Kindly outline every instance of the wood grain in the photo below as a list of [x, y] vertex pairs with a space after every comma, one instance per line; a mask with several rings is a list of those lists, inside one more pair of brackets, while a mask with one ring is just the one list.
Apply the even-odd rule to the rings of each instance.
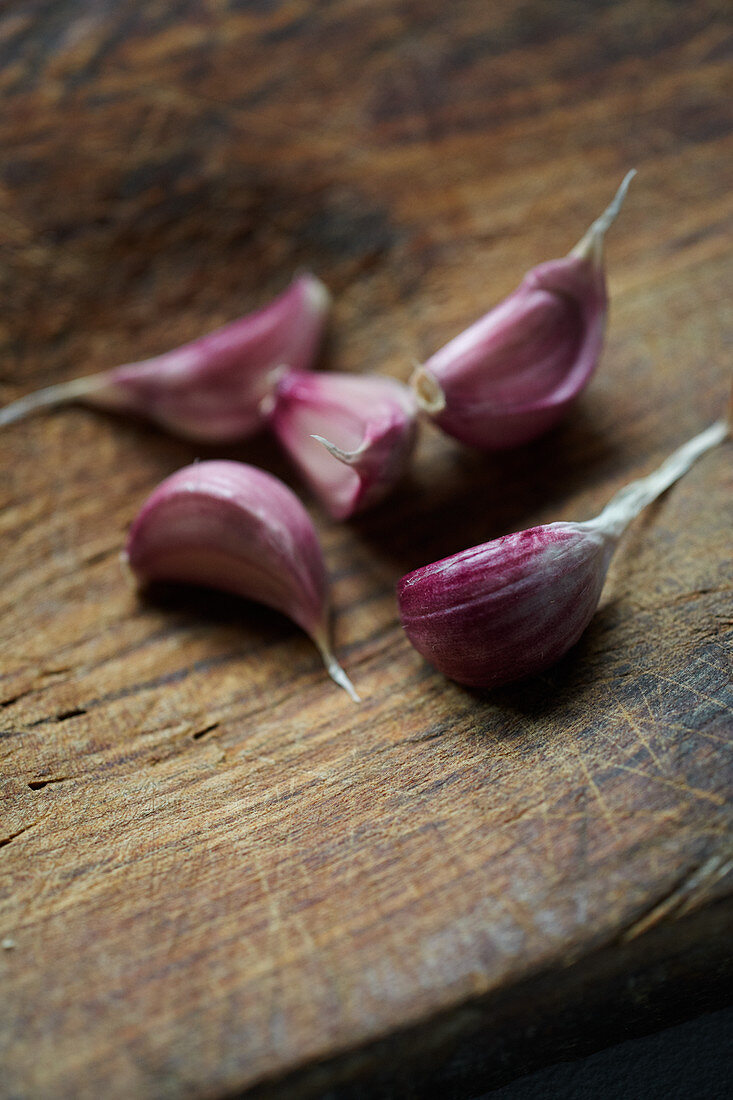
[[[0, 955], [1, 1091], [10, 1097], [177, 1097], [366, 1095], [463, 1096], [530, 1065], [711, 1002], [730, 978], [731, 490], [731, 446], [713, 452], [635, 525], [616, 556], [599, 615], [578, 648], [545, 677], [487, 696], [446, 683], [411, 650], [398, 626], [393, 585], [405, 570], [491, 537], [544, 520], [589, 517], [615, 490], [720, 415], [730, 373], [730, 29], [725, 3], [657, 0], [581, 3], [360, 0], [27, 0], [0, 6], [0, 280], [1, 398], [168, 349], [268, 300], [301, 267], [313, 268], [336, 295], [325, 366], [399, 376], [514, 287], [527, 267], [568, 251], [632, 165], [640, 172], [607, 245], [612, 312], [603, 364], [573, 416], [551, 436], [514, 454], [481, 458], [425, 427], [411, 478], [387, 504], [352, 525], [336, 525], [312, 508], [333, 580], [338, 652], [366, 702], [358, 709], [329, 683], [308, 640], [276, 614], [210, 593], [170, 590], [143, 604], [126, 585], [116, 560], [131, 518], [156, 482], [203, 451], [131, 422], [71, 408], [9, 428], [0, 437], [2, 535]], [[297, 482], [272, 444], [263, 438], [227, 451]]]

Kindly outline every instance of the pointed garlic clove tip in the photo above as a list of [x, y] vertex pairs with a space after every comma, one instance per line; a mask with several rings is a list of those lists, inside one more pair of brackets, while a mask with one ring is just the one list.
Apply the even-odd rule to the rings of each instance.
[[0, 409], [0, 427], [22, 420], [43, 408], [50, 408], [76, 400], [93, 402], [95, 393], [106, 389], [105, 375], [92, 375], [56, 384], [28, 394]]
[[316, 277], [308, 274], [298, 277], [287, 290], [267, 306], [201, 338], [149, 360], [120, 367], [89, 378], [75, 380], [31, 394], [0, 411], [0, 425], [19, 419], [40, 408], [75, 400], [117, 411], [132, 413], [157, 423], [175, 434], [198, 441], [217, 443], [244, 438], [263, 425], [268, 414], [267, 401], [277, 382], [278, 367], [305, 369], [311, 366], [318, 349], [330, 301], [328, 290]]
[[597, 266], [602, 266], [603, 246], [606, 233], [618, 216], [623, 205], [630, 183], [637, 174], [636, 169], [631, 169], [624, 177], [612, 201], [604, 211], [592, 224], [584, 236], [572, 250], [569, 255], [581, 259], [590, 260]]
[[368, 375], [359, 376], [332, 372], [316, 373], [289, 370], [279, 380], [270, 423], [276, 436], [312, 490], [334, 518], [344, 519], [377, 503], [386, 496], [406, 470], [414, 444], [416, 432], [414, 399], [407, 387], [391, 378]]
[[351, 694], [350, 681], [338, 666], [328, 644], [327, 578], [321, 548], [310, 517], [296, 496], [279, 479], [254, 467], [231, 461], [205, 461], [186, 467], [165, 480], [146, 501], [131, 528], [126, 549], [130, 569], [140, 585], [156, 581], [172, 581], [205, 585], [261, 602], [290, 617], [314, 640], [333, 679]]
[[328, 450], [331, 455], [339, 461], [347, 465], [353, 465], [357, 463], [359, 456], [362, 451], [361, 447], [351, 451], [346, 451], [336, 445], [319, 434], [313, 433], [310, 437], [317, 441]]
[[467, 686], [492, 688], [545, 670], [563, 656], [579, 639], [595, 612], [611, 557], [625, 528], [638, 513], [675, 483], [699, 458], [731, 436], [729, 423], [723, 418], [678, 448], [655, 472], [622, 488], [596, 518], [582, 523], [556, 523], [511, 534], [428, 565], [404, 576], [397, 587], [401, 622], [412, 644], [428, 661], [447, 676]]
[[731, 437], [730, 422], [724, 417], [680, 446], [653, 472], [626, 485], [617, 493], [596, 518], [586, 523], [610, 537], [618, 539], [636, 516], [648, 505], [657, 499], [687, 472], [706, 453]]
[[322, 657], [326, 670], [333, 681], [339, 686], [343, 688], [355, 703], [361, 703], [361, 698], [356, 691], [350, 679], [336, 659], [332, 651], [328, 636], [313, 637]]
[[[429, 358], [413, 375], [412, 384], [418, 404], [444, 431], [470, 446], [485, 450], [498, 450], [526, 443], [547, 431], [563, 417], [593, 375], [602, 347], [607, 309], [605, 278], [601, 263], [594, 264], [583, 241], [568, 257], [543, 263], [529, 271], [516, 291]], [[597, 245], [619, 209], [633, 173], [629, 173], [607, 211], [594, 224], [586, 237]]]

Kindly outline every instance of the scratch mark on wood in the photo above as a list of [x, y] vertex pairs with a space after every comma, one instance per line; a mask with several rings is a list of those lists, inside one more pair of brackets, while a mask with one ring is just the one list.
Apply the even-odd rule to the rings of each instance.
[[620, 836], [620, 832], [613, 815], [612, 811], [594, 778], [583, 757], [579, 749], [575, 746], [571, 744], [571, 750], [576, 757], [581, 767], [587, 778], [590, 787], [595, 797], [598, 802], [604, 817], [611, 831], [617, 840]]
[[728, 737], [718, 735], [706, 730], [704, 731], [696, 727], [688, 726], [681, 723], [665, 719], [664, 724], [666, 730], [678, 732], [686, 734], [698, 736], [729, 748], [733, 748], [733, 741]]
[[692, 787], [681, 781], [677, 781], [657, 775], [652, 775], [638, 768], [616, 762], [612, 766], [635, 774], [653, 782], [661, 783], [692, 797], [711, 802], [717, 806], [725, 806], [726, 801], [724, 797]]
[[715, 855], [710, 858], [700, 867], [686, 878], [676, 884], [670, 892], [657, 902], [622, 935], [621, 942], [628, 942], [638, 937], [672, 913], [685, 908], [698, 887], [704, 883], [712, 883], [724, 877], [733, 869], [733, 861], [724, 861], [721, 856]]
[[551, 831], [549, 825], [551, 816], [548, 812], [546, 801], [540, 804], [540, 811], [542, 814], [544, 823], [542, 831], [542, 840], [545, 850], [545, 857], [548, 865], [551, 869], [556, 881], [560, 874], [557, 860], [553, 848], [551, 840]]
[[[639, 741], [646, 750], [660, 771], [665, 772], [666, 770], [658, 756], [651, 747], [648, 739], [642, 731], [641, 723], [637, 721], [624, 704], [618, 699], [618, 706], [621, 712], [625, 717], [631, 730], [635, 733]], [[642, 690], [640, 690], [644, 703], [653, 721], [652, 713], [647, 699]]]
[[656, 670], [640, 667], [639, 671], [645, 675], [651, 676], [663, 682], [671, 684], [704, 700], [712, 703], [721, 708], [725, 713], [733, 713], [733, 708], [730, 702], [726, 702], [699, 689], [691, 683], [687, 683], [665, 675]]

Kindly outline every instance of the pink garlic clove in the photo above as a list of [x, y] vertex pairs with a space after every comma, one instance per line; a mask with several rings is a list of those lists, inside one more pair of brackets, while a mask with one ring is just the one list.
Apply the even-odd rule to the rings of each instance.
[[555, 662], [580, 638], [596, 609], [612, 550], [603, 535], [572, 523], [558, 523], [514, 533], [409, 573], [400, 582], [398, 593], [401, 622], [413, 646], [445, 676], [472, 687], [493, 687], [542, 670]]
[[321, 548], [312, 521], [298, 498], [279, 479], [254, 467], [231, 461], [205, 461], [183, 468], [162, 482], [144, 504], [132, 526], [124, 555], [134, 576], [141, 585], [157, 581], [171, 581], [206, 585], [264, 603], [290, 617], [313, 639], [333, 680], [356, 701], [360, 701], [351, 683], [333, 655], [331, 645], [326, 573]]
[[310, 366], [317, 350], [330, 301], [329, 292], [312, 274], [296, 278], [288, 289], [267, 306], [190, 343], [156, 357], [64, 383], [33, 393], [0, 410], [0, 426], [18, 420], [36, 409], [75, 400], [117, 411], [129, 412], [153, 421], [178, 435], [201, 442], [220, 443], [244, 438], [263, 424], [279, 369], [286, 367], [305, 368]]
[[492, 688], [545, 670], [563, 656], [579, 639], [595, 613], [611, 557], [623, 532], [634, 517], [678, 479], [703, 454], [730, 435], [730, 420], [720, 421], [681, 447], [655, 472], [624, 487], [595, 519], [582, 523], [555, 523], [511, 534], [457, 554], [409, 573], [398, 584], [398, 598], [401, 621], [410, 641], [427, 660], [447, 676], [467, 686]]
[[416, 406], [410, 390], [394, 379], [379, 376], [336, 373], [311, 374], [299, 371], [283, 373], [279, 381], [270, 423], [278, 439], [297, 466], [306, 481], [334, 518], [344, 519], [373, 505], [385, 496], [404, 473], [414, 445]]
[[486, 450], [502, 449], [525, 443], [539, 436], [557, 422], [590, 379], [601, 353], [607, 310], [607, 299], [603, 261], [604, 235], [618, 214], [635, 171], [630, 171], [624, 179], [613, 201], [567, 257], [541, 264], [530, 271], [515, 292], [418, 367], [411, 381], [419, 405], [447, 433], [471, 446]]

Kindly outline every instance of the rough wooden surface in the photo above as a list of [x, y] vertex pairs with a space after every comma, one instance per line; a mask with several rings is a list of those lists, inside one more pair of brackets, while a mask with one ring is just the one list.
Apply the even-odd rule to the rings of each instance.
[[[39, 386], [164, 350], [268, 300], [302, 266], [315, 270], [336, 294], [326, 365], [400, 376], [513, 287], [526, 269], [571, 247], [631, 165], [640, 172], [607, 248], [612, 309], [604, 363], [571, 419], [544, 441], [514, 454], [484, 459], [425, 429], [412, 478], [388, 504], [356, 523], [336, 526], [314, 510], [333, 579], [338, 651], [366, 701], [358, 709], [328, 681], [308, 640], [275, 614], [208, 593], [173, 591], [142, 605], [126, 585], [116, 556], [142, 499], [162, 477], [202, 452], [143, 426], [75, 408], [9, 428], [0, 437], [2, 557], [2, 825], [0, 831], [0, 1092], [15, 1097], [225, 1097], [257, 1088], [276, 1095], [319, 1095], [332, 1086], [421, 1093], [425, 1067], [450, 1096], [497, 1079], [518, 1049], [527, 1061], [558, 1052], [554, 1037], [640, 1015], [655, 990], [694, 1005], [723, 974], [730, 889], [731, 447], [717, 449], [635, 525], [616, 556], [599, 616], [577, 649], [547, 676], [487, 697], [457, 688], [426, 667], [399, 630], [392, 586], [403, 571], [468, 545], [536, 522], [590, 516], [616, 488], [720, 415], [730, 367], [730, 63], [725, 2], [570, 2], [166, 0], [23, 0], [0, 6], [1, 390], [4, 401]], [[231, 452], [294, 479], [271, 443], [260, 439]]]

